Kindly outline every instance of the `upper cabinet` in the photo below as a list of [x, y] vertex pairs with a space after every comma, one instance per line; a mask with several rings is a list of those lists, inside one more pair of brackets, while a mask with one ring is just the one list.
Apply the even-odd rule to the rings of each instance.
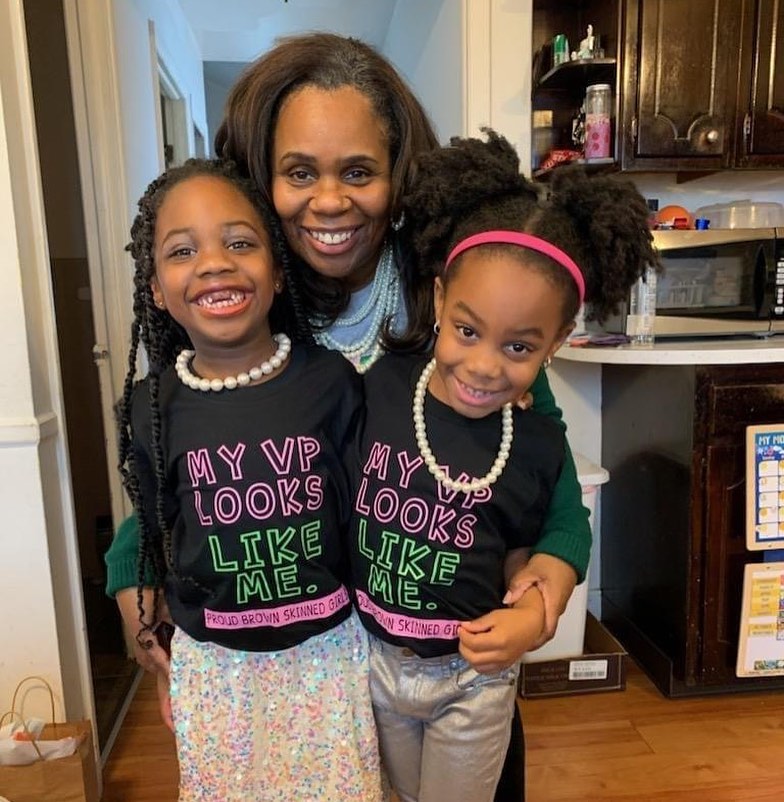
[[738, 167], [784, 167], [784, 3], [779, 0], [745, 0], [742, 24], [742, 57], [740, 65], [735, 139], [736, 143], [735, 162]]
[[719, 169], [731, 166], [734, 128], [734, 90], [738, 72], [740, 19], [742, 2], [738, 0], [632, 0], [626, 4], [623, 64], [623, 152], [622, 165], [624, 169]]
[[784, 4], [775, 0], [627, 0], [623, 25], [622, 168], [629, 169], [712, 170], [737, 167], [784, 167], [784, 66], [781, 62], [784, 15]]
[[[611, 75], [617, 124], [614, 135], [614, 161], [621, 169], [633, 171], [709, 171], [738, 168], [784, 168], [784, 0], [572, 0], [537, 0], [534, 4], [534, 49], [541, 64], [559, 27], [577, 32], [593, 21], [606, 42], [604, 55], [617, 63], [617, 80]], [[533, 92], [534, 127], [532, 152], [542, 154], [544, 138], [541, 124], [552, 118], [552, 147], [567, 147], [567, 122], [578, 115], [586, 83], [594, 78], [588, 72], [565, 74], [557, 79], [569, 88], [552, 89], [553, 75], [543, 74], [535, 58]], [[546, 117], [536, 112], [547, 109]]]

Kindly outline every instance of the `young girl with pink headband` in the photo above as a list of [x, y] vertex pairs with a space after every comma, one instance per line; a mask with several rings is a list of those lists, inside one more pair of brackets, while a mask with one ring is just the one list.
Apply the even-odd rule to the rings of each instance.
[[[365, 375], [367, 417], [356, 447], [352, 522], [349, 535], [355, 602], [370, 637], [371, 692], [383, 762], [401, 802], [492, 801], [510, 734], [520, 656], [538, 644], [545, 625], [543, 599], [536, 585], [513, 597], [505, 593], [536, 544], [566, 453], [564, 427], [556, 420], [515, 405], [569, 334], [582, 302], [591, 301], [591, 315], [601, 318], [626, 297], [632, 284], [656, 258], [648, 228], [646, 203], [630, 182], [567, 170], [555, 174], [547, 200], [520, 173], [516, 152], [502, 137], [488, 131], [488, 140], [460, 139], [422, 158], [415, 187], [404, 202], [424, 266], [435, 271], [433, 358], [390, 353]], [[587, 567], [575, 557], [570, 563], [579, 579]], [[554, 550], [557, 556], [570, 562], [568, 543]]]

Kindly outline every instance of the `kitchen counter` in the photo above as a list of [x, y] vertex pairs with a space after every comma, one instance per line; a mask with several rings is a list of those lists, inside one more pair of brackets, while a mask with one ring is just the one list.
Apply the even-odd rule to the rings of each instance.
[[767, 338], [694, 340], [683, 341], [669, 340], [659, 341], [648, 347], [619, 346], [615, 347], [572, 347], [566, 344], [554, 355], [556, 359], [571, 362], [594, 364], [677, 365], [758, 364], [784, 362], [784, 336], [779, 335]]

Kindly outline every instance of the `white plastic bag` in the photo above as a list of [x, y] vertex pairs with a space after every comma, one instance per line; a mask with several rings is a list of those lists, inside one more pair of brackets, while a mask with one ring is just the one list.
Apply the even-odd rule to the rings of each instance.
[[13, 766], [28, 765], [37, 760], [49, 760], [70, 756], [75, 752], [82, 738], [70, 736], [56, 740], [39, 740], [45, 723], [39, 719], [29, 719], [23, 722], [15, 722], [0, 728], [0, 766]]

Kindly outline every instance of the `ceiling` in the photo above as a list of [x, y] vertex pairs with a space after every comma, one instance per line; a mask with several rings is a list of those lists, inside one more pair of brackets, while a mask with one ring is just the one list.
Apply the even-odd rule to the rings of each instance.
[[418, 0], [217, 0], [177, 0], [197, 39], [205, 62], [223, 62], [228, 75], [231, 70], [230, 62], [246, 63], [268, 49], [278, 36], [314, 30], [326, 30], [358, 37], [377, 47], [382, 47], [397, 2], [410, 3]]

